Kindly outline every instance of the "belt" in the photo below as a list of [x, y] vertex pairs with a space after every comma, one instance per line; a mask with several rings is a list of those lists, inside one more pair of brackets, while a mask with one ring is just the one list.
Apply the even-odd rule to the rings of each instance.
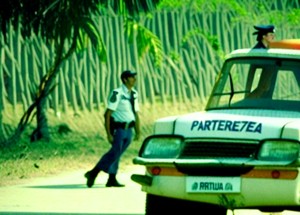
[[126, 129], [131, 128], [135, 126], [135, 121], [130, 121], [132, 122], [114, 122], [114, 127], [117, 128]]

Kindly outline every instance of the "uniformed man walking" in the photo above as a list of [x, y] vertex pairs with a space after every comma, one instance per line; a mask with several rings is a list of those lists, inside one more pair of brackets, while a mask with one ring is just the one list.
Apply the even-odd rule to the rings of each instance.
[[256, 45], [252, 48], [257, 49], [265, 49], [269, 48], [269, 44], [274, 40], [275, 36], [275, 29], [274, 25], [257, 25], [253, 27], [256, 29], [256, 32], [253, 33], [253, 35], [257, 35], [257, 36], [256, 40], [258, 41]]
[[140, 134], [140, 125], [138, 113], [139, 111], [138, 95], [137, 91], [133, 88], [136, 82], [136, 77], [137, 73], [129, 70], [127, 70], [121, 73], [122, 86], [113, 90], [109, 96], [108, 105], [104, 115], [105, 119], [105, 127], [108, 141], [111, 145], [111, 147], [100, 159], [93, 169], [85, 173], [85, 176], [87, 180], [87, 186], [92, 187], [96, 178], [100, 171], [103, 171], [109, 174], [109, 177], [105, 187], [121, 187], [126, 186], [117, 182], [116, 176], [118, 169], [121, 156], [131, 143], [133, 135], [133, 127], [135, 130], [135, 139], [138, 139]]

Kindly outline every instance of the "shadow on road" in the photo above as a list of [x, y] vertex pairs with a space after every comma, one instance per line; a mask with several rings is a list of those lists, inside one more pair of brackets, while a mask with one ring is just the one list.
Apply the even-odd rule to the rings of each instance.
[[[101, 215], [128, 215], [128, 212], [127, 214], [111, 213], [53, 213], [41, 212], [43, 213], [39, 212], [0, 212], [1, 215], [3, 214], [4, 215], [14, 215], [12, 214], [21, 215], [31, 215], [29, 214], [38, 215], [61, 215], [59, 214], [66, 215], [98, 215], [96, 214]], [[129, 214], [132, 215], [145, 215], [143, 214]]]
[[48, 189], [87, 189], [104, 188], [108, 188], [103, 184], [95, 184], [92, 188], [88, 188], [85, 184], [59, 184], [55, 185], [51, 184], [53, 185], [39, 185], [29, 186], [25, 186], [25, 188], [31, 188]]

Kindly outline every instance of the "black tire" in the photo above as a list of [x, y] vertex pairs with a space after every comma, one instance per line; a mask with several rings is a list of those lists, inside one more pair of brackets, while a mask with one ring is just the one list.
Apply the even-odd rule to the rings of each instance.
[[178, 199], [163, 197], [150, 194], [147, 194], [146, 199], [146, 204], [145, 213], [147, 215], [156, 215], [165, 213], [167, 214], [171, 213], [178, 214], [182, 213], [183, 214], [190, 214], [205, 215], [209, 214], [226, 215], [227, 213], [227, 209], [221, 206], [204, 203], [189, 201], [182, 200]]

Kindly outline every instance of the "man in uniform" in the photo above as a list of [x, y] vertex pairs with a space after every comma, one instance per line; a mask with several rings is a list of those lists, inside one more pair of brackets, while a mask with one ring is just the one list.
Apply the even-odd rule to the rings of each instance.
[[[253, 35], [257, 35], [257, 44], [252, 48], [255, 49], [267, 49], [269, 48], [269, 44], [274, 40], [275, 36], [275, 29], [274, 25], [257, 25], [253, 27], [257, 30], [253, 34]], [[267, 96], [268, 94], [269, 89], [271, 85], [271, 80], [272, 74], [267, 67], [263, 67], [261, 66], [263, 70], [260, 81], [259, 80], [258, 86], [245, 98], [263, 98]], [[254, 71], [256, 66], [252, 65], [250, 69]]]
[[274, 40], [275, 36], [275, 29], [274, 25], [257, 25], [253, 27], [257, 30], [257, 31], [252, 34], [257, 36], [256, 40], [258, 41], [256, 45], [252, 48], [257, 49], [265, 49], [269, 48], [269, 44]]
[[119, 183], [116, 178], [117, 173], [121, 156], [131, 143], [133, 135], [133, 127], [135, 130], [135, 139], [138, 139], [140, 134], [140, 125], [138, 113], [139, 110], [138, 95], [137, 91], [133, 88], [136, 82], [136, 77], [137, 73], [126, 69], [121, 75], [122, 85], [118, 88], [113, 90], [109, 96], [108, 105], [104, 115], [105, 121], [105, 127], [108, 141], [111, 145], [111, 147], [100, 159], [93, 169], [92, 169], [84, 174], [87, 180], [87, 186], [92, 187], [96, 178], [100, 171], [107, 172], [109, 177], [105, 187], [123, 187], [124, 185]]

